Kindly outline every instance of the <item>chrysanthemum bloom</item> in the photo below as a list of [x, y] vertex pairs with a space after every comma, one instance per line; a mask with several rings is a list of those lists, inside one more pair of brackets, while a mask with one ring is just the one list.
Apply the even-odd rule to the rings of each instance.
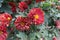
[[16, 12], [16, 4], [13, 2], [8, 2], [8, 3], [11, 7], [12, 12]]
[[18, 8], [19, 6], [20, 11], [23, 11], [28, 8], [28, 6], [26, 2], [19, 2]]
[[0, 40], [6, 40], [8, 35], [8, 33], [6, 32], [0, 31]]
[[54, 36], [52, 40], [56, 40], [58, 39]]
[[58, 8], [56, 9], [60, 10], [60, 6], [59, 5], [55, 7]]
[[5, 25], [6, 23], [6, 26], [9, 24], [12, 19], [12, 16], [11, 15], [7, 13], [4, 13], [0, 15], [0, 22], [4, 23]]
[[36, 0], [37, 4], [39, 2], [45, 1], [46, 0]]
[[56, 26], [56, 28], [60, 29], [60, 20], [56, 20], [55, 22]]
[[15, 23], [16, 29], [17, 29], [21, 31], [25, 31], [30, 29], [30, 19], [29, 19], [26, 17], [17, 17], [17, 20], [16, 18], [14, 25]]
[[44, 13], [42, 9], [38, 8], [32, 8], [29, 12], [28, 16], [32, 21], [34, 24], [38, 25], [43, 23], [44, 21]]
[[8, 33], [6, 31], [7, 29], [5, 25], [3, 24], [1, 24], [0, 27], [0, 40], [6, 40], [6, 39], [8, 35]]

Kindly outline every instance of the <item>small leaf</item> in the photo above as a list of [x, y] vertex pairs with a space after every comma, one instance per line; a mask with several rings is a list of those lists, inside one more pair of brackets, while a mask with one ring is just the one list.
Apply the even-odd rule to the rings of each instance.
[[0, 4], [0, 8], [2, 6], [1, 2]]
[[37, 40], [41, 38], [40, 33], [38, 32], [32, 32], [34, 33], [30, 33], [29, 38], [31, 40]]
[[19, 39], [20, 37], [20, 40], [27, 40], [27, 35], [25, 33], [21, 32], [18, 32], [20, 33], [16, 35]]
[[0, 8], [2, 6], [2, 2], [5, 0], [0, 0]]
[[0, 0], [0, 4], [1, 3], [5, 0]]
[[56, 17], [60, 17], [60, 13], [59, 12], [56, 16]]

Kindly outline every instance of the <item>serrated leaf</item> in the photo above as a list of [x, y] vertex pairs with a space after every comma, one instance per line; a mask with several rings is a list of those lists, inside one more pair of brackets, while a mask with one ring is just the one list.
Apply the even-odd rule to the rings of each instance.
[[37, 40], [41, 38], [40, 33], [38, 32], [32, 32], [34, 33], [30, 33], [29, 38], [31, 40]]
[[25, 33], [21, 32], [18, 32], [20, 33], [16, 35], [19, 39], [20, 37], [20, 40], [27, 40], [27, 35]]
[[14, 15], [17, 17], [19, 16], [26, 17], [26, 13], [24, 12], [18, 12], [18, 15]]
[[35, 34], [33, 33], [29, 35], [29, 39], [31, 40], [35, 40]]
[[45, 26], [44, 25], [40, 25], [36, 27], [39, 28], [41, 30], [45, 29]]
[[48, 36], [48, 31], [46, 30], [41, 30], [41, 33], [43, 37]]
[[52, 32], [54, 32], [56, 36], [60, 36], [58, 35], [58, 31], [56, 29]]

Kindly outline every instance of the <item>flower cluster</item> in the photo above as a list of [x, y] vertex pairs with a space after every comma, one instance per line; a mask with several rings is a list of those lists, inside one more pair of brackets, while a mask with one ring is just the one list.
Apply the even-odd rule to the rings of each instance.
[[[32, 3], [32, 0], [26, 0], [18, 3], [18, 8], [21, 9], [19, 10], [23, 12], [25, 9], [28, 9], [28, 5]], [[8, 3], [11, 7], [12, 12], [16, 12], [16, 4], [13, 2], [8, 2]], [[36, 0], [37, 3], [42, 1], [46, 1], [44, 0]]]
[[12, 19], [11, 15], [7, 13], [2, 13], [4, 14], [0, 14], [0, 40], [6, 40], [7, 36], [8, 36], [7, 27], [9, 26], [10, 22]]
[[[23, 17], [21, 16], [17, 17], [14, 23], [17, 30], [24, 31], [30, 30], [31, 23], [32, 24], [38, 25], [43, 23], [44, 21], [44, 13], [42, 9], [40, 8], [32, 8], [27, 15], [27, 17]], [[6, 33], [6, 34], [7, 36], [7, 34], [6, 30], [10, 23], [12, 19], [12, 16], [8, 13], [4, 12], [6, 13], [0, 14], [0, 28], [1, 34], [5, 33]], [[4, 34], [4, 35], [5, 35], [5, 34]]]
[[30, 25], [33, 24], [38, 25], [43, 23], [44, 21], [44, 13], [42, 9], [40, 8], [32, 8], [27, 15], [27, 17], [17, 17], [15, 21], [15, 25], [18, 30], [23, 30], [21, 31], [28, 30], [30, 29]]
[[[43, 23], [44, 21], [44, 13], [42, 9], [38, 8], [34, 8], [30, 10], [27, 16], [28, 17], [17, 17], [14, 24], [15, 24], [15, 25], [18, 30], [23, 30], [21, 31], [26, 30], [30, 29], [30, 26], [32, 23], [38, 25]], [[32, 3], [32, 0], [25, 0], [27, 1], [23, 1], [18, 3], [18, 7], [22, 13], [25, 9], [28, 9], [28, 5]], [[9, 5], [12, 6], [12, 11], [13, 11], [17, 10], [14, 8], [16, 7], [14, 3], [13, 2], [9, 2]]]
[[[44, 21], [44, 13], [42, 9], [40, 8], [32, 8], [27, 15], [27, 17], [23, 17], [21, 16], [17, 17], [14, 23], [15, 26], [17, 30], [23, 31], [30, 30], [30, 26], [33, 24], [38, 25], [42, 24]], [[6, 13], [0, 14], [0, 35], [3, 35], [4, 36], [4, 40], [6, 40], [7, 35], [7, 31], [6, 31], [8, 26], [9, 26], [10, 23], [12, 19], [12, 16], [8, 13], [4, 12]], [[18, 7], [20, 10], [21, 11], [23, 11], [28, 8], [28, 4], [31, 4], [31, 0], [29, 2], [27, 1], [19, 2]], [[15, 3], [11, 2], [7, 3], [11, 6], [12, 12], [16, 12], [16, 7]], [[5, 37], [5, 35], [6, 35], [6, 36]], [[2, 39], [1, 38], [1, 40], [2, 40]]]
[[[53, 13], [53, 12], [51, 12], [50, 6], [49, 8], [47, 8], [48, 6], [47, 5], [49, 5], [48, 2], [46, 0], [35, 0], [35, 1], [34, 0], [20, 0], [21, 1], [17, 0], [17, 2], [13, 1], [10, 0], [10, 2], [8, 2], [9, 6], [10, 7], [12, 12], [11, 14], [7, 13], [8, 12], [0, 13], [0, 40], [6, 40], [8, 36], [8, 32], [7, 31], [7, 29], [10, 30], [11, 34], [16, 35], [17, 36], [18, 34], [16, 33], [16, 34], [14, 34], [16, 30], [19, 30], [19, 31], [17, 31], [18, 33], [19, 31], [23, 32], [27, 34], [27, 36], [29, 36], [30, 37], [30, 34], [32, 34], [33, 33], [35, 35], [35, 37], [37, 37], [38, 38], [39, 33], [41, 33], [41, 35], [40, 34], [41, 37], [40, 40], [45, 40], [45, 38], [44, 38], [46, 36], [46, 37], [50, 37], [51, 36], [52, 37], [52, 40], [57, 40], [56, 35], [55, 35], [55, 31], [54, 31], [55, 29], [54, 29], [55, 27], [53, 27], [53, 26], [56, 26], [56, 28], [60, 29], [60, 20], [55, 20], [55, 19], [54, 20], [52, 16], [53, 14], [47, 14], [45, 15], [45, 14], [47, 12], [48, 13], [50, 12]], [[13, 14], [13, 13], [17, 13], [18, 15], [20, 15], [21, 13], [23, 13], [22, 15], [24, 16], [19, 16], [17, 17], [17, 15], [16, 14]], [[44, 28], [42, 28], [40, 29], [40, 27], [36, 27], [36, 26], [40, 26], [41, 25], [41, 27], [43, 26], [41, 24], [43, 24]], [[57, 8], [58, 10], [60, 10], [60, 6], [57, 6], [55, 8]], [[53, 6], [56, 5], [52, 3], [51, 5], [53, 9]], [[42, 2], [40, 7], [36, 7], [40, 5], [39, 3]], [[33, 5], [34, 4], [34, 6], [29, 7], [31, 4]], [[53, 25], [53, 26], [49, 27], [49, 24]], [[47, 20], [48, 18], [50, 18], [50, 20]], [[44, 2], [42, 1], [46, 1], [47, 3]], [[37, 6], [35, 6], [35, 3], [36, 3]], [[46, 20], [45, 20], [45, 17], [47, 17]], [[36, 35], [33, 32], [36, 32]], [[17, 37], [17, 40], [19, 40], [18, 37]], [[47, 35], [45, 35], [45, 31]], [[54, 32], [54, 33], [50, 33], [50, 32]], [[47, 9], [45, 9], [46, 7]], [[53, 24], [51, 24], [51, 23], [53, 23]], [[37, 29], [35, 30], [35, 28]], [[34, 2], [36, 2], [34, 3]], [[44, 9], [42, 10], [42, 9]], [[25, 13], [27, 13], [25, 14]], [[52, 22], [52, 21], [54, 21]], [[45, 23], [47, 23], [45, 24]], [[11, 28], [9, 29], [9, 28]], [[46, 30], [46, 29], [48, 29]], [[42, 30], [44, 30], [42, 31]], [[30, 32], [28, 33], [28, 32]], [[38, 32], [40, 32], [38, 33]], [[33, 35], [32, 36], [33, 37]], [[19, 1], [19, 2], [18, 2]], [[33, 2], [33, 3], [32, 2]], [[42, 7], [43, 6], [43, 7]], [[41, 8], [40, 7], [41, 7]], [[44, 11], [43, 10], [44, 10]], [[46, 12], [45, 11], [46, 11]], [[45, 13], [44, 12], [45, 12]], [[55, 13], [55, 12], [54, 12]], [[20, 13], [20, 14], [19, 14]], [[46, 21], [47, 20], [47, 21]], [[45, 21], [45, 22], [44, 22]], [[48, 21], [48, 22], [47, 21]], [[51, 22], [51, 23], [50, 23]], [[54, 22], [54, 23], [53, 23]], [[11, 23], [11, 24], [10, 23]], [[13, 24], [12, 24], [13, 23]], [[13, 27], [12, 26], [13, 26]], [[11, 27], [12, 27], [12, 28]], [[52, 29], [53, 29], [53, 30]], [[17, 35], [16, 34], [17, 34]], [[51, 35], [50, 35], [51, 34]], [[12, 38], [12, 37], [11, 38]], [[23, 40], [24, 40], [24, 39]]]
[[[28, 9], [28, 5], [32, 3], [32, 0], [26, 0], [18, 3], [18, 8], [21, 9], [19, 10], [23, 12], [25, 9]], [[11, 7], [12, 12], [16, 12], [16, 4], [13, 2], [8, 2], [8, 3]], [[46, 1], [44, 0], [36, 0], [37, 3], [42, 1]]]
[[[18, 9], [19, 7], [20, 11], [24, 12], [23, 11], [28, 8], [28, 4], [32, 3], [30, 2], [32, 1], [24, 1], [26, 2], [22, 1], [24, 2], [19, 2], [18, 5]], [[16, 12], [16, 4], [13, 2], [8, 2], [8, 3], [11, 7], [12, 12]]]

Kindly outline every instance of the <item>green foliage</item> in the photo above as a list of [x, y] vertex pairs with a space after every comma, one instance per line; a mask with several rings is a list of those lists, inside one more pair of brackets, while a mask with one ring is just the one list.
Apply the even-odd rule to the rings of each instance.
[[18, 32], [20, 33], [15, 35], [20, 39], [18, 40], [28, 40], [27, 35], [25, 33], [21, 32]]
[[0, 0], [0, 8], [2, 6], [2, 2], [5, 0]]

